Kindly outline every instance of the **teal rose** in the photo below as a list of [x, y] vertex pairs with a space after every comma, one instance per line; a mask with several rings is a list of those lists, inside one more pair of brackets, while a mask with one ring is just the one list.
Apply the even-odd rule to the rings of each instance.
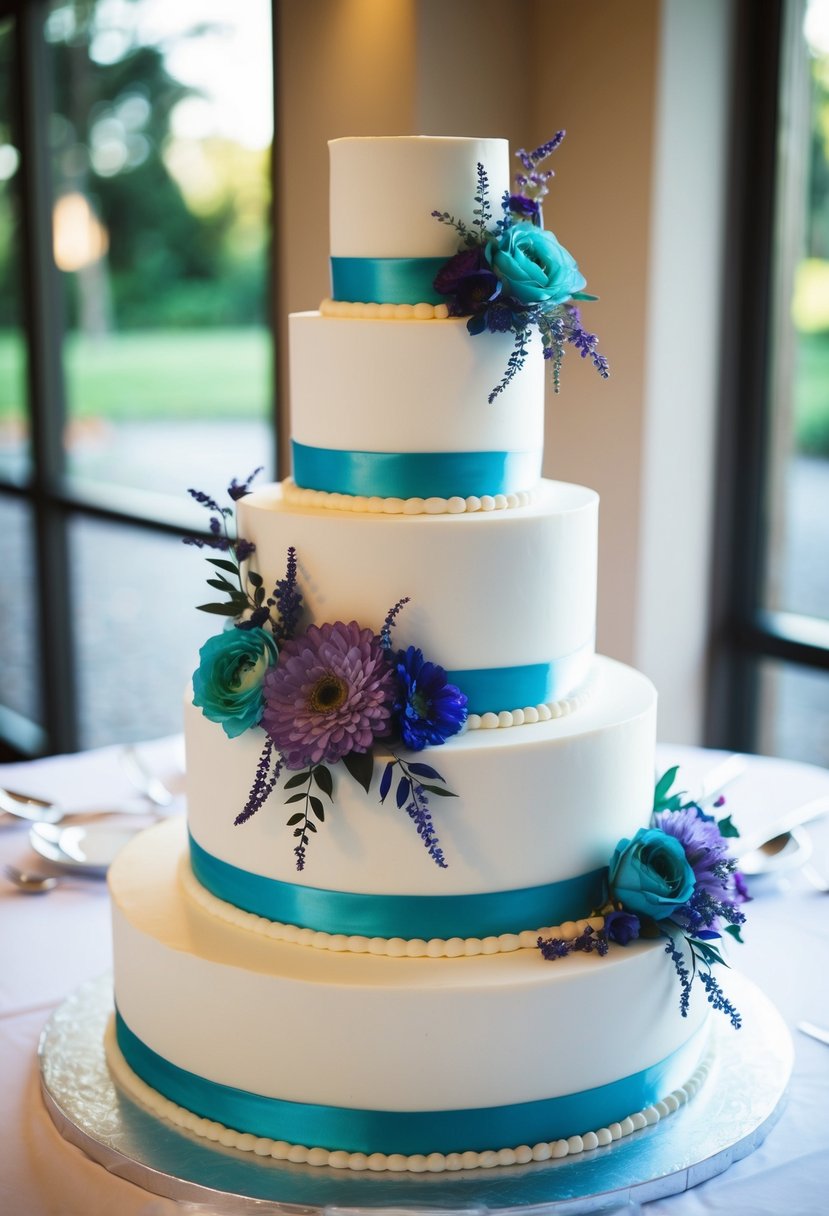
[[625, 910], [660, 921], [669, 917], [689, 900], [695, 888], [695, 875], [679, 840], [658, 829], [639, 829], [631, 840], [624, 839], [616, 846], [609, 870], [609, 882], [611, 897], [622, 904]]
[[528, 223], [518, 223], [511, 226], [500, 238], [486, 246], [485, 255], [494, 272], [503, 283], [505, 293], [525, 305], [544, 303], [557, 304], [563, 303], [585, 287], [586, 282], [571, 254], [560, 244], [552, 233]]
[[263, 680], [268, 669], [277, 662], [278, 650], [272, 635], [258, 626], [247, 629], [233, 628], [210, 638], [200, 650], [200, 664], [193, 676], [194, 703], [210, 721], [220, 724], [229, 738], [233, 738], [259, 723], [263, 712]]

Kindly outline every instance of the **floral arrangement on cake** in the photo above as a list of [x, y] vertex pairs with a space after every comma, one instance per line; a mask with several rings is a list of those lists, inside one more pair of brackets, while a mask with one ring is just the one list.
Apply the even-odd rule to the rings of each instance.
[[[462, 729], [467, 717], [466, 695], [448, 681], [445, 669], [429, 661], [417, 647], [394, 649], [391, 630], [409, 597], [402, 598], [388, 611], [379, 635], [355, 622], [334, 621], [300, 628], [303, 611], [295, 548], [288, 549], [286, 574], [267, 595], [262, 576], [250, 566], [256, 547], [244, 538], [232, 538], [229, 527], [234, 511], [201, 491], [190, 489], [191, 498], [210, 511], [210, 538], [187, 536], [185, 542], [223, 555], [206, 558], [214, 571], [207, 584], [223, 598], [197, 606], [200, 610], [227, 618], [226, 630], [205, 642], [193, 680], [193, 703], [231, 739], [250, 729], [263, 729], [266, 736], [247, 801], [233, 822], [243, 824], [260, 811], [284, 773], [290, 774], [284, 782], [297, 870], [303, 871], [311, 838], [325, 820], [325, 798], [333, 803], [334, 779], [330, 766], [338, 765], [369, 793], [375, 770], [374, 745], [381, 744], [386, 757], [379, 783], [379, 800], [384, 803], [394, 785], [396, 806], [409, 815], [431, 859], [442, 869], [447, 865], [431, 816], [429, 797], [455, 797], [434, 767], [401, 756], [400, 749], [412, 752], [439, 745]], [[248, 493], [258, 470], [242, 483], [233, 480], [227, 492], [234, 503]]]
[[490, 404], [507, 386], [526, 361], [533, 329], [540, 334], [544, 358], [552, 361], [555, 392], [559, 391], [560, 371], [566, 344], [572, 345], [585, 358], [589, 358], [602, 379], [609, 378], [608, 360], [597, 351], [598, 337], [583, 328], [577, 302], [597, 299], [583, 291], [586, 281], [572, 255], [558, 241], [553, 233], [543, 228], [542, 201], [554, 172], [539, 167], [560, 145], [566, 134], [563, 130], [531, 152], [521, 149], [516, 153], [525, 171], [515, 176], [516, 192], [503, 194], [500, 217], [495, 218], [489, 195], [489, 180], [483, 164], [478, 163], [473, 224], [469, 225], [445, 211], [431, 212], [438, 221], [455, 227], [464, 247], [441, 268], [434, 281], [435, 290], [447, 296], [450, 315], [469, 318], [466, 326], [472, 335], [488, 332], [513, 332], [515, 344], [502, 379], [489, 396]]
[[[687, 1017], [693, 979], [698, 977], [713, 1008], [726, 1014], [735, 1028], [741, 1028], [741, 1017], [710, 971], [713, 964], [727, 965], [716, 943], [725, 934], [739, 942], [745, 917], [741, 907], [749, 897], [735, 859], [729, 855], [727, 840], [739, 835], [729, 816], [718, 820], [697, 803], [672, 790], [679, 769], [675, 765], [657, 781], [650, 827], [639, 829], [631, 839], [623, 839], [616, 846], [607, 871], [608, 901], [595, 913], [605, 921], [599, 930], [589, 926], [573, 940], [539, 938], [538, 945], [545, 960], [554, 960], [576, 951], [606, 955], [612, 942], [623, 946], [640, 937], [664, 937], [666, 954], [670, 957], [680, 983], [680, 1012]], [[721, 796], [713, 806], [720, 808], [725, 802]]]

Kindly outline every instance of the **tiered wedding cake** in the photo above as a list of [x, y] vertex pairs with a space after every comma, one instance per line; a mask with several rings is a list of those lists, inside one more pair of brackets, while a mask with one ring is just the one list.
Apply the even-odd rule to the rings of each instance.
[[[239, 544], [214, 561], [214, 585], [225, 592], [237, 556], [252, 577], [227, 612], [244, 618], [209, 645], [250, 647], [217, 667], [206, 651], [186, 713], [189, 833], [169, 822], [137, 839], [111, 868], [117, 1014], [109, 1055], [122, 1083], [165, 1116], [214, 1139], [288, 1160], [372, 1169], [462, 1168], [537, 1159], [594, 1148], [673, 1111], [697, 1085], [708, 1009], [703, 993], [684, 1005], [663, 934], [628, 942], [658, 911], [624, 896], [649, 859], [637, 855], [623, 880], [629, 841], [646, 838], [654, 801], [655, 691], [640, 673], [594, 654], [597, 495], [582, 487], [540, 480], [544, 390], [543, 331], [527, 346], [525, 364], [495, 395], [517, 337], [496, 320], [518, 255], [507, 241], [543, 232], [532, 216], [495, 229], [491, 251], [457, 262], [457, 233], [431, 214], [437, 206], [470, 223], [482, 164], [494, 199], [508, 192], [507, 146], [501, 139], [340, 139], [331, 144], [331, 235], [334, 299], [291, 319], [291, 397], [294, 479], [250, 493], [237, 486]], [[447, 306], [431, 284], [447, 262], [466, 276]], [[584, 284], [563, 257], [568, 299]], [[465, 290], [478, 327], [454, 314]], [[690, 897], [688, 885], [669, 891], [674, 911]], [[663, 886], [674, 881], [657, 855], [652, 867]]]

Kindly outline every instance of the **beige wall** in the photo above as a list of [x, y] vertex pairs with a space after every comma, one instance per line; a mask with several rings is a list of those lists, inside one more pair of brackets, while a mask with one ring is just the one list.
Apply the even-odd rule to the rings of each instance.
[[[677, 314], [667, 339], [680, 342], [685, 324], [680, 288], [659, 274], [673, 231], [662, 211], [676, 202], [661, 180], [683, 155], [682, 107], [698, 110], [698, 75], [679, 70], [683, 36], [696, 31], [696, 63], [708, 62], [706, 90], [714, 99], [693, 131], [699, 176], [684, 175], [685, 205], [695, 207], [694, 189], [702, 191], [702, 212], [710, 222], [721, 205], [719, 179], [706, 173], [704, 141], [724, 92], [713, 91], [705, 40], [719, 37], [729, 0], [589, 0], [528, 0], [518, 7], [491, 0], [283, 0], [277, 7], [279, 121], [276, 165], [279, 206], [276, 244], [281, 351], [287, 311], [312, 307], [327, 293], [327, 139], [346, 134], [468, 134], [507, 137], [513, 147], [539, 144], [561, 126], [569, 132], [553, 163], [557, 172], [545, 208], [545, 224], [575, 253], [598, 302], [584, 305], [583, 322], [598, 333], [613, 374], [606, 384], [572, 351], [565, 361], [561, 396], [549, 394], [545, 474], [594, 486], [601, 495], [598, 649], [641, 667], [658, 681], [669, 736], [694, 741], [700, 737], [703, 710], [709, 531], [707, 508], [688, 523], [686, 539], [695, 546], [685, 575], [694, 585], [692, 641], [672, 623], [670, 602], [654, 606], [665, 535], [647, 524], [654, 511], [660, 513], [665, 480], [648, 435], [659, 433], [661, 403], [672, 374], [693, 378], [687, 347], [667, 366], [654, 361], [648, 338], [664, 309]], [[706, 395], [682, 433], [690, 458], [712, 465], [716, 351], [710, 334], [703, 377]], [[283, 358], [278, 377], [282, 410], [283, 475], [287, 470], [287, 381]], [[696, 256], [711, 256], [716, 239], [702, 234]], [[664, 151], [678, 139], [673, 165]]]

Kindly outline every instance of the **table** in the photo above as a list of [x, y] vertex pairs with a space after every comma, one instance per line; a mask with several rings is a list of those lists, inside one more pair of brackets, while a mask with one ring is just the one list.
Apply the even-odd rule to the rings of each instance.
[[[40, 1032], [51, 1011], [83, 981], [107, 970], [111, 964], [108, 898], [103, 882], [78, 877], [45, 897], [22, 896], [0, 879], [0, 1212], [14, 1216], [172, 1216], [196, 1209], [153, 1196], [108, 1173], [60, 1138], [41, 1103], [35, 1053]], [[772, 998], [794, 1033], [795, 1067], [788, 1103], [778, 1125], [756, 1153], [694, 1191], [645, 1205], [646, 1216], [695, 1216], [718, 1213], [740, 1216], [824, 1216], [829, 1200], [829, 1049], [794, 1030], [801, 1019], [829, 1026], [829, 900], [797, 873], [787, 881], [757, 886], [744, 946], [735, 951], [737, 965]], [[0, 784], [76, 804], [115, 803], [135, 797], [115, 747], [88, 753], [0, 767]], [[828, 771], [782, 761], [750, 756], [746, 773], [728, 792], [728, 808], [744, 830], [769, 823], [783, 811], [829, 792]], [[659, 769], [681, 762], [683, 786], [695, 791], [703, 774], [722, 758], [722, 754], [689, 747], [659, 746]], [[25, 824], [0, 824], [0, 860], [47, 870], [48, 866], [30, 850]], [[181, 740], [169, 739], [141, 745], [142, 756], [162, 779], [172, 780], [180, 765]], [[815, 866], [829, 876], [829, 816], [812, 827]]]

